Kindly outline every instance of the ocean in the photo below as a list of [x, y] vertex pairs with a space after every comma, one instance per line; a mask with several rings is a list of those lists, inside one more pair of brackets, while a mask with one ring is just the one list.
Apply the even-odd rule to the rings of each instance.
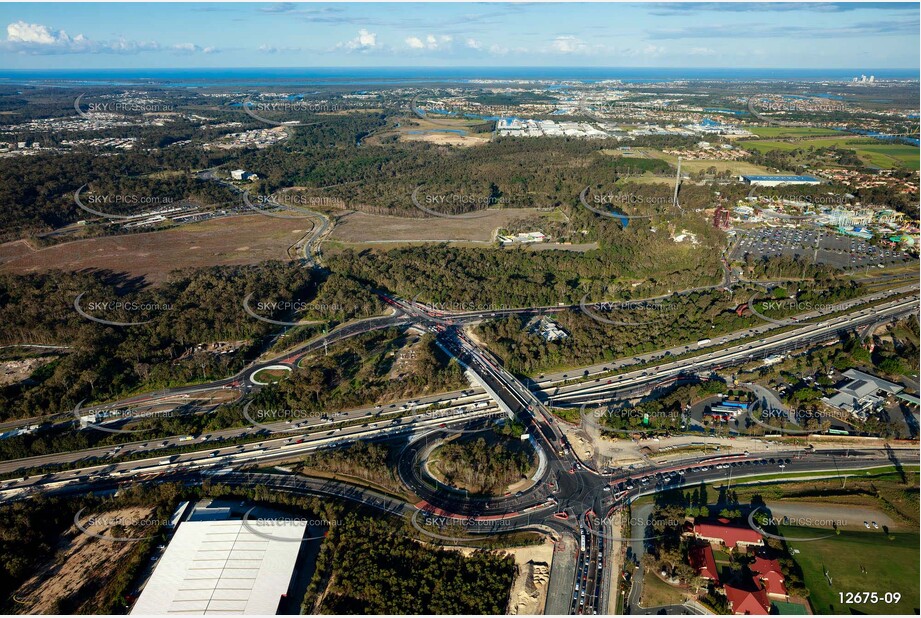
[[615, 80], [636, 83], [652, 83], [681, 80], [759, 81], [848, 81], [861, 74], [874, 75], [876, 79], [919, 80], [919, 71], [910, 69], [826, 69], [650, 68], [558, 67], [366, 67], [276, 68], [188, 68], [130, 69], [0, 70], [0, 83], [21, 84], [53, 84], [63, 86], [126, 86], [148, 85], [197, 88], [210, 87], [313, 86], [370, 86], [400, 83], [466, 83], [477, 80], [541, 80], [551, 82], [570, 81], [588, 83]]

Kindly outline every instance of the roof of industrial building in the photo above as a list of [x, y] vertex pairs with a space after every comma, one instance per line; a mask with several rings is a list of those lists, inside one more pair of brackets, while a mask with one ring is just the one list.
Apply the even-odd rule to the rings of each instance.
[[727, 585], [723, 588], [732, 610], [735, 614], [764, 615], [769, 613], [770, 607], [770, 603], [764, 590], [749, 591]]
[[180, 524], [130, 614], [253, 614], [272, 615], [277, 613], [280, 600], [287, 593], [307, 523], [292, 521], [243, 520], [203, 521], [189, 521]]
[[810, 181], [819, 182], [818, 178], [802, 175], [743, 175], [743, 178], [750, 181], [752, 180], [767, 181]]
[[852, 368], [844, 371], [842, 375], [853, 381], [844, 387], [854, 391], [859, 391], [861, 387], [868, 389], [881, 390], [895, 395], [905, 389], [902, 386], [891, 382], [870, 374]]
[[694, 532], [699, 538], [720, 540], [728, 547], [733, 547], [739, 543], [752, 544], [763, 544], [763, 540], [761, 534], [750, 528], [707, 523], [694, 524]]

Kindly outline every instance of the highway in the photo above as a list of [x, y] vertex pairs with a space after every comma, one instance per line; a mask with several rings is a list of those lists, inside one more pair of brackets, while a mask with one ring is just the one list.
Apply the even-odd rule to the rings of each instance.
[[[843, 317], [816, 324], [808, 324], [786, 332], [767, 336], [755, 342], [740, 344], [709, 352], [704, 351], [692, 357], [663, 363], [647, 369], [638, 369], [606, 379], [602, 378], [577, 384], [556, 386], [559, 382], [553, 379], [546, 379], [536, 382], [547, 398], [557, 404], [599, 404], [608, 401], [612, 393], [628, 389], [657, 383], [682, 374], [703, 373], [777, 354], [784, 354], [809, 344], [837, 339], [842, 331], [857, 329], [863, 325], [906, 315], [917, 311], [918, 299], [899, 299]], [[651, 356], [659, 359], [688, 353], [692, 346], [682, 346]], [[723, 338], [713, 342], [718, 345], [730, 340]], [[616, 362], [604, 367], [616, 368]], [[597, 373], [606, 373], [603, 366]], [[583, 373], [580, 377], [592, 377], [592, 372], [587, 376]]]
[[[365, 332], [395, 326], [409, 326], [434, 333], [438, 344], [467, 368], [476, 385], [468, 390], [314, 418], [250, 424], [198, 436], [177, 436], [0, 463], [0, 474], [10, 474], [22, 468], [61, 463], [75, 468], [0, 482], [0, 501], [25, 499], [38, 493], [76, 494], [121, 484], [214, 478], [244, 485], [257, 479], [237, 471], [240, 466], [257, 463], [262, 466], [295, 460], [319, 449], [337, 448], [358, 440], [390, 440], [403, 445], [398, 469], [401, 480], [420, 500], [414, 505], [339, 483], [281, 474], [258, 476], [258, 482], [284, 490], [339, 497], [410, 518], [420, 533], [447, 539], [419, 521], [461, 522], [471, 535], [538, 528], [577, 539], [579, 549], [569, 574], [553, 576], [553, 582], [572, 581], [570, 613], [590, 614], [606, 612], [609, 554], [631, 540], [612, 537], [601, 519], [617, 509], [626, 509], [638, 497], [691, 484], [719, 481], [727, 485], [758, 474], [811, 472], [837, 475], [850, 470], [893, 464], [918, 463], [918, 449], [782, 450], [702, 460], [698, 457], [636, 470], [615, 469], [609, 474], [598, 473], [576, 456], [546, 404], [558, 406], [594, 406], [673, 381], [840, 338], [840, 334], [918, 311], [918, 297], [887, 299], [891, 295], [915, 292], [917, 284], [851, 301], [845, 310], [870, 300], [881, 304], [822, 321], [800, 324], [807, 319], [822, 320], [823, 312], [798, 315], [793, 326], [771, 323], [718, 337], [698, 349], [690, 344], [584, 369], [580, 374], [554, 374], [526, 384], [505, 370], [494, 356], [471, 340], [461, 328], [500, 312], [479, 312], [453, 316], [385, 294], [381, 297], [394, 309], [392, 314], [350, 323], [274, 358], [258, 362], [235, 375], [215, 382], [140, 395], [110, 405], [114, 407], [161, 405], [167, 398], [198, 397], [218, 389], [235, 389], [245, 394], [261, 387], [252, 377], [265, 367], [296, 367], [299, 360], [331, 343]], [[434, 486], [418, 473], [421, 451], [432, 442], [462, 431], [478, 431], [504, 415], [519, 419], [537, 450], [541, 464], [531, 486], [513, 495], [484, 499]], [[508, 310], [521, 314], [552, 312], [562, 308]], [[156, 454], [164, 449], [193, 446], [186, 453]], [[230, 440], [247, 440], [239, 444], [223, 444]]]

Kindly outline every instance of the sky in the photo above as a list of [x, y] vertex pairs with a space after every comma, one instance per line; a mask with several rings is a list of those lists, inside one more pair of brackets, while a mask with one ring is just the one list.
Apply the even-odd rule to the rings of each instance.
[[625, 3], [621, 4], [479, 3], [214, 3], [0, 3], [0, 65], [7, 69], [40, 69], [298, 67], [512, 67], [522, 66], [599, 67], [918, 69], [919, 63], [919, 3]]

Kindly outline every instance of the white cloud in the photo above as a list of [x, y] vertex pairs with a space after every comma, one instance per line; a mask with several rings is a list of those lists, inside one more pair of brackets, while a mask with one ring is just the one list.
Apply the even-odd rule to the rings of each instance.
[[212, 47], [204, 47], [191, 43], [185, 43], [173, 45], [162, 45], [156, 42], [139, 42], [120, 38], [110, 41], [93, 41], [81, 34], [72, 37], [62, 30], [57, 30], [41, 24], [32, 24], [22, 21], [8, 24], [6, 41], [0, 41], [0, 49], [25, 54], [133, 54], [151, 51], [170, 51], [178, 53], [217, 53], [219, 49]]
[[449, 35], [440, 35], [428, 34], [423, 38], [415, 36], [410, 36], [405, 39], [405, 43], [412, 49], [442, 50], [451, 48], [453, 41], [453, 37]]
[[[23, 43], [47, 45], [64, 44], [71, 42], [71, 38], [63, 31], [57, 31], [40, 24], [30, 24], [23, 21], [18, 21], [7, 26], [7, 40], [16, 43]], [[78, 35], [77, 40], [83, 40], [82, 35]]]
[[477, 50], [481, 49], [482, 45], [479, 41], [473, 38], [467, 38], [465, 42], [467, 47], [472, 49]]
[[377, 34], [364, 29], [360, 29], [357, 37], [344, 43], [340, 43], [337, 47], [355, 51], [365, 51], [373, 49], [377, 47]]
[[695, 56], [713, 56], [717, 53], [713, 49], [705, 47], [694, 47], [689, 50], [688, 54]]
[[551, 42], [551, 47], [554, 51], [567, 54], [580, 52], [585, 50], [586, 46], [581, 40], [574, 36], [568, 35], [558, 36]]
[[166, 49], [180, 53], [191, 54], [195, 53], [210, 54], [218, 52], [217, 48], [211, 47], [202, 47], [198, 45], [190, 43], [183, 43], [170, 46]]

